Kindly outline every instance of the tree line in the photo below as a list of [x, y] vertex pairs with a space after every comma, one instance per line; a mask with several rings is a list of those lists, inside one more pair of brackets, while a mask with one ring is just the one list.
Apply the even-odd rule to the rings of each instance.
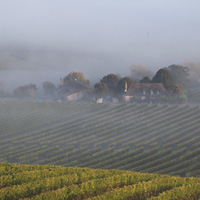
[[[100, 98], [108, 96], [117, 98], [121, 101], [122, 97], [132, 83], [162, 83], [166, 91], [166, 97], [171, 98], [177, 98], [185, 100], [187, 99], [187, 95], [189, 88], [190, 84], [189, 77], [189, 68], [181, 65], [174, 65], [176, 64], [163, 68], [159, 69], [155, 74], [150, 73], [149, 71], [142, 68], [137, 71], [136, 69], [132, 69], [132, 76], [128, 76], [122, 77], [117, 74], [111, 73], [102, 77], [98, 82], [94, 84], [94, 90], [96, 98]], [[63, 87], [65, 88], [69, 87], [70, 83], [77, 81], [82, 84], [90, 86], [90, 80], [85, 78], [84, 74], [81, 72], [71, 72], [62, 79], [58, 87], [53, 83], [49, 81], [46, 81], [42, 83], [43, 93], [46, 98], [52, 98], [56, 97], [56, 93], [59, 87]], [[19, 86], [14, 90], [13, 95], [14, 97], [23, 98], [35, 98], [37, 94], [37, 88], [35, 84], [28, 84], [30, 85]]]

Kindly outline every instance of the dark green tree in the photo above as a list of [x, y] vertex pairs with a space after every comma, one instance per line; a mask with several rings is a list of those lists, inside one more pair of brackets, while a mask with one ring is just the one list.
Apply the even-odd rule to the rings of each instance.
[[166, 89], [167, 90], [168, 90], [172, 87], [174, 86], [175, 82], [173, 77], [170, 72], [167, 68], [163, 68], [163, 69], [158, 70], [155, 76], [153, 77], [152, 82], [153, 83], [162, 83], [163, 85]]
[[120, 94], [124, 94], [126, 88], [126, 91], [134, 81], [129, 77], [125, 77], [121, 79], [120, 79], [117, 84], [116, 91], [116, 93], [122, 95]]
[[96, 83], [94, 86], [96, 94], [97, 97], [100, 98], [105, 97], [105, 96], [108, 92], [109, 90], [106, 84], [104, 83]]
[[44, 82], [42, 85], [44, 90], [44, 94], [47, 96], [51, 97], [55, 95], [55, 92], [56, 88], [55, 84], [52, 83], [48, 81]]
[[143, 77], [140, 81], [140, 83], [151, 83], [151, 79], [147, 76]]
[[109, 90], [109, 92], [113, 94], [116, 90], [117, 86], [117, 84], [120, 79], [119, 75], [113, 74], [108, 74], [108, 75], [103, 77], [100, 81], [101, 83], [105, 83], [107, 86]]

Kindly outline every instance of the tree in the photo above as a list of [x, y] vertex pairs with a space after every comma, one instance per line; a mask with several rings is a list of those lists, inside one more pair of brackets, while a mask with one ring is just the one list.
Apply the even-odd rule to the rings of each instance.
[[153, 77], [152, 82], [153, 83], [162, 83], [163, 85], [166, 89], [167, 90], [168, 90], [175, 84], [174, 79], [171, 74], [169, 70], [167, 68], [163, 68], [163, 69], [158, 70], [155, 76]]
[[14, 96], [20, 98], [28, 97], [27, 92], [27, 87], [25, 86], [20, 86], [16, 88], [13, 92]]
[[63, 82], [63, 83], [65, 86], [69, 84], [68, 83], [76, 81], [80, 82], [84, 84], [89, 85], [90, 83], [89, 79], [86, 79], [83, 73], [81, 72], [72, 72], [70, 73], [66, 76], [64, 77]]
[[126, 88], [126, 91], [134, 81], [129, 77], [125, 77], [121, 79], [120, 79], [117, 84], [116, 91], [118, 94], [124, 94]]
[[175, 81], [176, 84], [180, 84], [185, 88], [187, 88], [189, 85], [189, 79], [188, 79], [190, 74], [189, 73], [189, 68], [187, 67], [185, 67], [181, 65], [177, 65], [173, 64], [174, 65], [170, 65], [168, 68]]
[[143, 77], [140, 81], [140, 83], [151, 83], [151, 79], [147, 76]]
[[108, 88], [111, 93], [114, 93], [116, 89], [118, 81], [120, 80], [120, 77], [118, 75], [114, 74], [108, 74], [109, 75], [102, 77], [104, 78], [100, 80], [102, 84], [103, 83], [104, 83], [106, 84]]
[[168, 97], [172, 98], [171, 99], [171, 102], [174, 103], [184, 103], [187, 99], [186, 94], [185, 96], [184, 91], [181, 85], [177, 84], [176, 84], [169, 89], [171, 90], [168, 90]]
[[44, 82], [42, 85], [44, 90], [44, 94], [47, 96], [50, 96], [51, 97], [55, 95], [55, 92], [56, 88], [55, 84], [52, 83], [48, 81]]
[[200, 88], [200, 64], [198, 63], [191, 62], [187, 62], [183, 64], [185, 65], [183, 66], [188, 66], [189, 70], [190, 70], [189, 73], [189, 77], [188, 77], [190, 82], [189, 82], [191, 87], [192, 84], [192, 87], [198, 89], [196, 88]]
[[184, 95], [184, 92], [182, 87], [180, 86], [182, 85], [176, 84], [175, 85], [171, 87], [170, 91], [169, 91], [172, 96], [179, 96]]
[[19, 98], [31, 98], [29, 97], [34, 98], [36, 96], [37, 90], [36, 85], [32, 84], [28, 84], [30, 85], [21, 86], [17, 87], [14, 91], [13, 93], [14, 95], [15, 96]]
[[106, 84], [104, 83], [96, 83], [94, 86], [96, 94], [98, 98], [105, 97], [105, 96], [108, 92], [109, 90]]

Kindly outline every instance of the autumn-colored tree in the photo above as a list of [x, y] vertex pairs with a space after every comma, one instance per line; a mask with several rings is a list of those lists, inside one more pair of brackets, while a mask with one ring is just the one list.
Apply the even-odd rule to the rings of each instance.
[[177, 84], [176, 84], [170, 88], [171, 89], [167, 91], [167, 96], [169, 99], [169, 103], [185, 103], [187, 99], [187, 97], [184, 93], [184, 91], [181, 85]]
[[83, 73], [81, 72], [72, 72], [70, 73], [66, 76], [64, 77], [63, 82], [64, 86], [65, 86], [69, 85], [67, 84], [71, 82], [77, 81], [84, 84], [89, 85], [90, 83], [89, 79], [86, 79]]
[[171, 88], [169, 91], [171, 95], [175, 96], [179, 96], [184, 94], [184, 92], [182, 86], [178, 84], [176, 84], [172, 87]]
[[13, 93], [15, 97], [22, 98], [34, 98], [36, 96], [37, 92], [37, 88], [35, 84], [28, 84], [30, 85], [21, 86], [17, 87], [14, 91]]

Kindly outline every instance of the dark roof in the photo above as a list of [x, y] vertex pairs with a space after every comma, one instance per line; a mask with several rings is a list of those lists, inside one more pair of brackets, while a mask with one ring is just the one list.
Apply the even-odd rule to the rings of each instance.
[[131, 95], [138, 91], [140, 91], [144, 89], [146, 89], [151, 90], [149, 89], [156, 90], [154, 89], [161, 91], [163, 91], [164, 93], [165, 89], [162, 83], [132, 83], [129, 88], [126, 94], [127, 95]]

